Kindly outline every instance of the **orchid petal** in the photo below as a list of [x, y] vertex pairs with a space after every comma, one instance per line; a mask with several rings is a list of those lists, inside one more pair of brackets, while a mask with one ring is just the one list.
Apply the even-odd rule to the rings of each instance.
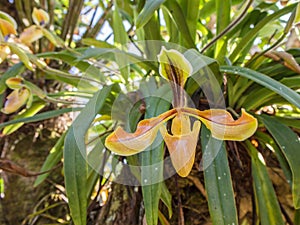
[[136, 131], [133, 133], [128, 133], [122, 129], [124, 128], [119, 127], [105, 139], [105, 146], [113, 152], [119, 155], [125, 156], [129, 156], [140, 152], [144, 150], [151, 145], [156, 137], [159, 127], [166, 121], [170, 119], [176, 115], [177, 111], [173, 109], [162, 114], [157, 117], [152, 118], [143, 120], [138, 123]]
[[27, 28], [21, 33], [20, 37], [20, 41], [25, 44], [28, 45], [29, 45], [33, 42], [43, 37], [43, 33], [41, 29], [37, 26], [35, 25], [33, 25], [28, 28]]
[[170, 135], [167, 131], [166, 128], [162, 126], [160, 129], [160, 131], [166, 144], [169, 151], [172, 163], [177, 173], [182, 177], [186, 177], [190, 172], [192, 168], [194, 163], [196, 147], [201, 124], [199, 120], [194, 122], [192, 131], [190, 131], [190, 119], [186, 116], [182, 115], [179, 117], [175, 117], [173, 120], [171, 130], [174, 135]]
[[0, 11], [0, 19], [2, 19], [8, 22], [13, 26], [14, 30], [16, 30], [18, 25], [17, 24], [14, 18], [8, 14], [2, 11]]
[[0, 18], [0, 32], [2, 35], [4, 37], [8, 35], [12, 34], [16, 35], [17, 33], [15, 28], [13, 24], [10, 22], [4, 19]]
[[32, 18], [33, 20], [36, 25], [44, 25], [48, 23], [49, 23], [49, 16], [47, 12], [41, 9], [34, 8], [32, 14]]
[[6, 100], [4, 108], [2, 110], [3, 113], [8, 114], [12, 113], [16, 111], [25, 104], [30, 96], [30, 92], [27, 88], [23, 88], [18, 90], [17, 89], [13, 91], [10, 95], [7, 96], [7, 100]]
[[8, 78], [5, 82], [7, 86], [11, 89], [19, 89], [23, 87], [24, 86], [23, 82], [23, 78], [17, 77], [11, 77], [13, 78]]
[[222, 140], [242, 141], [248, 138], [254, 134], [256, 130], [258, 125], [257, 120], [253, 116], [249, 114], [242, 108], [242, 115], [236, 120], [233, 119], [230, 113], [225, 110], [219, 109], [213, 109], [202, 111], [196, 109], [190, 108], [186, 108], [182, 109], [183, 113], [197, 118], [202, 121], [211, 132], [213, 137]]
[[0, 64], [6, 59], [8, 54], [10, 53], [10, 50], [8, 46], [4, 45], [0, 45]]
[[158, 60], [160, 64], [159, 68], [159, 72], [162, 77], [168, 80], [173, 82], [182, 87], [183, 87], [188, 77], [191, 75], [192, 71], [192, 67], [188, 60], [184, 57], [184, 55], [179, 52], [175, 50], [166, 50], [163, 46], [160, 53], [158, 56]]

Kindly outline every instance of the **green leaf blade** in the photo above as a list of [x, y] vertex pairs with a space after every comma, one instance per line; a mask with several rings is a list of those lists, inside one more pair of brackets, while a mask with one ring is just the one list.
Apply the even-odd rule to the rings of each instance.
[[65, 182], [66, 190], [69, 201], [69, 205], [71, 213], [72, 218], [75, 225], [86, 225], [87, 209], [87, 198], [88, 192], [86, 184], [87, 180], [87, 159], [85, 141], [85, 135], [95, 117], [104, 105], [105, 100], [110, 93], [112, 86], [107, 86], [98, 91], [94, 95], [83, 109], [71, 126], [65, 139], [64, 152], [64, 160]]
[[275, 80], [270, 77], [258, 72], [245, 68], [234, 66], [221, 66], [220, 69], [221, 72], [226, 73], [234, 74], [242, 76], [254, 81], [259, 84], [275, 92], [284, 98], [291, 103], [300, 108], [300, 95], [295, 91], [291, 89], [285, 85]]
[[207, 191], [209, 209], [213, 224], [218, 225], [238, 224], [236, 208], [231, 179], [230, 171], [227, 159], [227, 155], [225, 145], [222, 141], [212, 138], [209, 139], [210, 133], [208, 129], [204, 125], [201, 130], [202, 143], [203, 155], [204, 175], [206, 191]]
[[142, 27], [149, 21], [156, 10], [159, 9], [160, 5], [164, 3], [167, 0], [147, 0], [142, 10], [136, 20], [136, 27], [137, 29]]
[[300, 167], [300, 143], [298, 135], [291, 129], [287, 126], [281, 123], [277, 119], [264, 115], [260, 116], [260, 117], [268, 130], [274, 138], [279, 147], [286, 158], [291, 169], [293, 178], [292, 181], [292, 187], [293, 203], [295, 208], [298, 209], [300, 208], [300, 173], [299, 175]]
[[258, 210], [261, 224], [264, 225], [276, 224], [277, 225], [284, 225], [279, 204], [271, 181], [269, 176], [267, 170], [266, 166], [260, 154], [256, 149], [250, 142], [251, 141], [246, 141], [246, 144], [251, 156], [252, 162], [252, 174], [254, 182], [254, 191], [256, 198], [257, 203], [258, 201]]
[[[150, 147], [140, 154], [141, 164], [141, 174], [142, 190], [144, 202], [145, 207], [146, 219], [148, 225], [157, 225], [158, 221], [159, 207], [159, 201], [161, 197], [162, 190], [163, 172], [164, 143], [162, 142], [162, 138], [159, 132], [157, 137], [153, 144]], [[145, 114], [145, 118], [149, 118], [157, 116], [162, 113], [168, 110], [170, 106], [170, 103], [161, 97], [150, 97], [146, 99], [146, 104], [147, 110]], [[146, 96], [147, 91], [151, 92], [155, 90], [149, 88], [149, 82], [141, 88]], [[157, 96], [165, 96], [165, 88], [157, 89]], [[154, 82], [153, 78], [151, 81]]]

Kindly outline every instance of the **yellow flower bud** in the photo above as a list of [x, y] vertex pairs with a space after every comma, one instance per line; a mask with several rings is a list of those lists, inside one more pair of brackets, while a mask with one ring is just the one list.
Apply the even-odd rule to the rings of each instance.
[[14, 77], [12, 78], [10, 78], [6, 80], [6, 85], [11, 89], [19, 89], [23, 87], [23, 80], [22, 78]]

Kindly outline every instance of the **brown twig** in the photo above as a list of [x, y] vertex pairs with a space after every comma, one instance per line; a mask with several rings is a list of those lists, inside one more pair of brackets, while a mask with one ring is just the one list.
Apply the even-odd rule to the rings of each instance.
[[205, 189], [203, 185], [200, 180], [196, 177], [189, 175], [187, 178], [191, 180], [194, 184], [196, 187], [201, 193], [205, 198], [206, 200], [207, 198], [207, 194]]
[[61, 166], [62, 163], [60, 163], [56, 166], [53, 168], [46, 171], [40, 172], [33, 172], [29, 171], [22, 167], [7, 159], [0, 159], [0, 169], [4, 170], [3, 171], [18, 175], [25, 177], [30, 177], [37, 176], [48, 173], [54, 170], [60, 166]]
[[184, 217], [182, 203], [180, 194], [178, 184], [178, 175], [176, 175], [175, 178], [175, 182], [177, 195], [178, 201], [178, 213], [179, 217], [178, 221], [178, 225], [184, 225], [185, 221], [184, 223]]

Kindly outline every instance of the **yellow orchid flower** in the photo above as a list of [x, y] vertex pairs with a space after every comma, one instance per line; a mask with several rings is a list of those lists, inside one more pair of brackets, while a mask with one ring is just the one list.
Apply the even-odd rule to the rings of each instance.
[[10, 50], [8, 46], [4, 45], [0, 45], [0, 64], [6, 59], [10, 52]]
[[0, 41], [4, 41], [5, 37], [6, 37], [11, 34], [12, 34], [16, 35], [17, 33], [16, 28], [17, 30], [17, 25], [14, 19], [9, 15], [8, 14], [1, 11], [0, 12]]
[[[225, 140], [242, 141], [253, 135], [257, 128], [257, 120], [242, 109], [242, 115], [236, 120], [233, 119], [230, 113], [222, 109], [212, 109], [201, 111], [194, 108], [187, 107], [183, 88], [187, 79], [192, 73], [192, 66], [184, 56], [179, 52], [175, 50], [167, 50], [163, 47], [158, 57], [160, 65], [159, 72], [162, 77], [170, 81], [173, 93], [173, 106], [174, 108], [156, 117], [143, 120], [138, 123], [135, 133], [128, 133], [119, 127], [106, 138], [105, 143], [106, 147], [116, 154], [124, 156], [128, 156], [139, 153], [152, 144], [159, 130], [169, 151], [172, 163], [176, 171], [180, 176], [185, 177], [189, 174], [194, 163], [195, 154], [201, 123], [202, 122], [211, 132], [213, 137], [218, 139]], [[165, 125], [165, 122], [172, 119], [171, 129], [171, 133], [168, 132]], [[200, 120], [193, 122], [195, 123], [191, 126], [190, 116]]]
[[32, 42], [36, 41], [43, 37], [43, 33], [41, 28], [39, 26], [33, 25], [25, 29], [24, 30], [20, 35], [20, 41], [25, 44], [25, 45], [30, 46]]
[[22, 88], [20, 89], [16, 89], [12, 92], [5, 98], [7, 99], [5, 103], [4, 107], [1, 111], [6, 114], [9, 114], [15, 112], [19, 109], [24, 105], [25, 105], [30, 96], [30, 91], [26, 88]]
[[32, 14], [32, 18], [34, 23], [39, 26], [43, 26], [49, 23], [49, 16], [47, 12], [42, 9], [40, 9], [34, 8]]

